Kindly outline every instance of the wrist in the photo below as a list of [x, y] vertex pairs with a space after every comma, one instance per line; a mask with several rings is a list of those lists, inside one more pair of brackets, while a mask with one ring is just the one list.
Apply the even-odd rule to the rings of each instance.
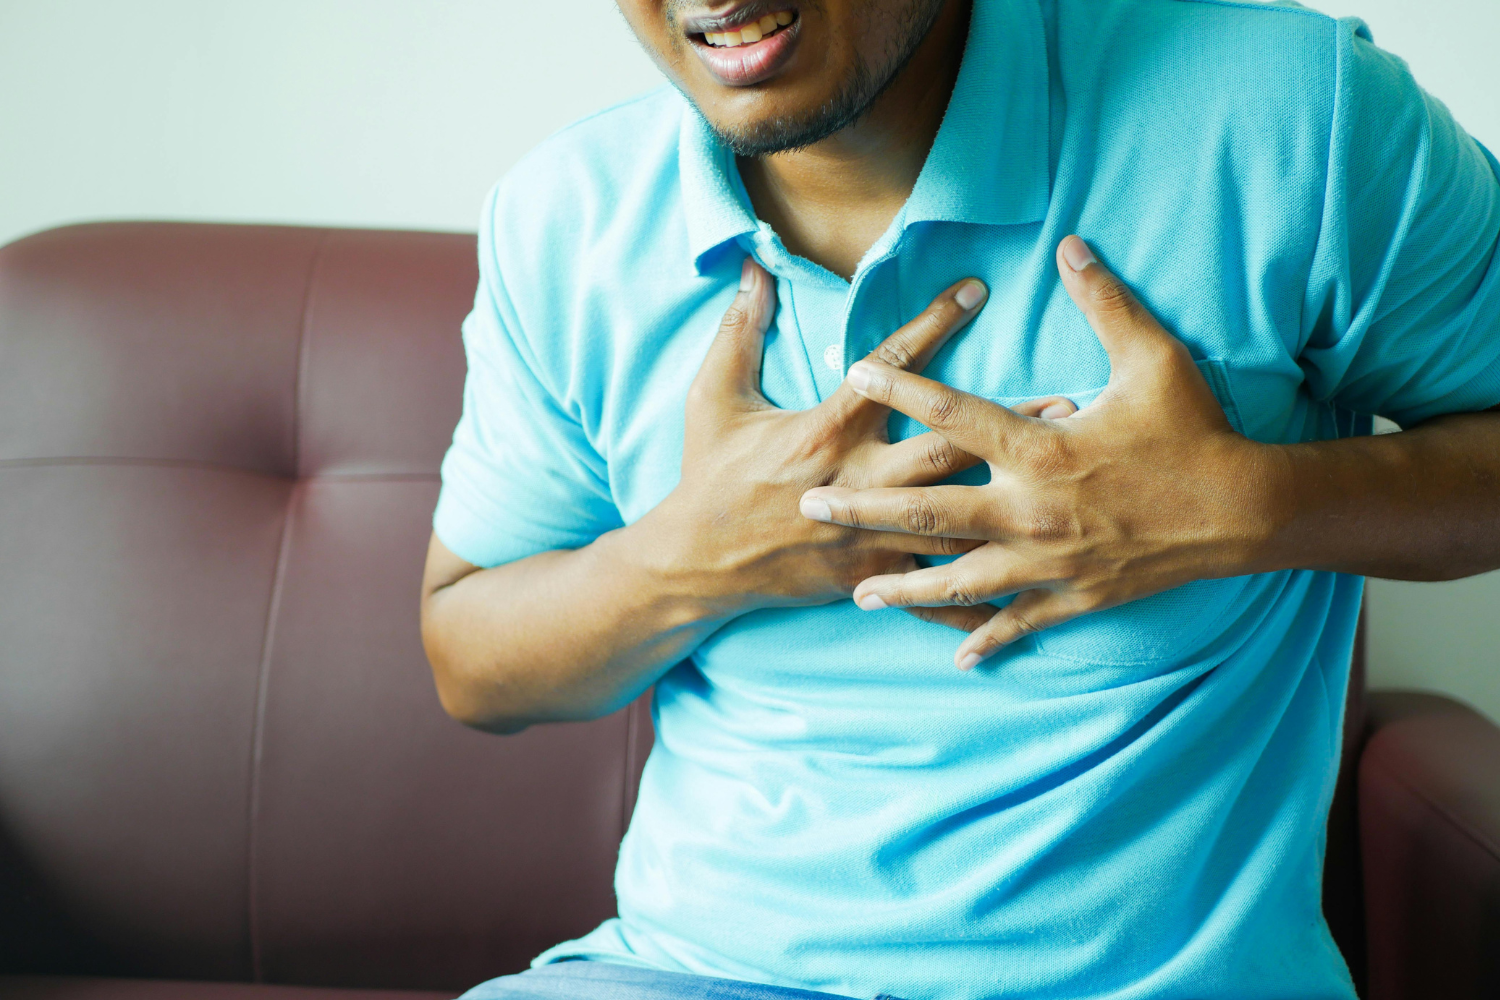
[[1239, 527], [1238, 538], [1242, 547], [1243, 568], [1240, 573], [1272, 572], [1299, 567], [1299, 563], [1293, 539], [1297, 515], [1296, 469], [1292, 456], [1287, 446], [1261, 443], [1242, 437], [1236, 458], [1237, 470], [1230, 480], [1236, 485], [1230, 500], [1234, 518]]
[[690, 627], [699, 623], [721, 623], [749, 609], [742, 594], [734, 593], [724, 573], [716, 572], [711, 562], [702, 557], [701, 550], [682, 529], [680, 519], [672, 517], [669, 505], [663, 503], [636, 522], [601, 538], [602, 557], [612, 564], [612, 571], [629, 580], [655, 603], [676, 627]]

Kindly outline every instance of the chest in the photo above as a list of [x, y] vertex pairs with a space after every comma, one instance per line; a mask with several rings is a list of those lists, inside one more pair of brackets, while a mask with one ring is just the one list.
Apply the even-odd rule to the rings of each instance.
[[[1053, 247], [1071, 229], [1064, 221], [1013, 227], [927, 226], [909, 228], [885, 253], [866, 263], [849, 284], [810, 268], [800, 272], [767, 244], [746, 246], [777, 276], [777, 313], [765, 345], [761, 390], [773, 404], [790, 410], [813, 407], [837, 388], [847, 370], [958, 278], [976, 276], [991, 289], [981, 315], [944, 345], [923, 374], [1005, 405], [1058, 394], [1086, 407], [1110, 380], [1109, 360], [1097, 337], [1058, 280]], [[1121, 274], [1172, 333], [1185, 341], [1236, 428], [1263, 441], [1308, 437], [1313, 408], [1298, 393], [1303, 378], [1294, 358], [1301, 298], [1292, 286], [1274, 287], [1271, 275], [1227, 273], [1215, 283], [1192, 278], [1213, 270], [1189, 253], [1140, 258], [1126, 237], [1098, 230], [1091, 240], [1105, 260], [1125, 259]], [[617, 505], [627, 523], [641, 516], [670, 492], [680, 475], [683, 408], [688, 387], [734, 296], [741, 253], [729, 252], [709, 275], [683, 287], [664, 289], [660, 301], [620, 332], [613, 370], [584, 406], [591, 406]], [[898, 413], [892, 419], [892, 438], [908, 437], [922, 429]], [[1247, 304], [1245, 282], [1266, 286]]]

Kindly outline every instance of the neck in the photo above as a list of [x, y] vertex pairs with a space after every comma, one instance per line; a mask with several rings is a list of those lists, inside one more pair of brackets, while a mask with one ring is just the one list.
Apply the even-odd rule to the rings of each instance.
[[849, 280], [867, 250], [879, 239], [911, 194], [940, 127], [956, 81], [966, 39], [970, 8], [969, 0], [949, 0], [910, 61], [858, 122], [811, 146], [798, 150], [739, 160], [740, 170], [757, 215], [776, 230], [788, 249]]

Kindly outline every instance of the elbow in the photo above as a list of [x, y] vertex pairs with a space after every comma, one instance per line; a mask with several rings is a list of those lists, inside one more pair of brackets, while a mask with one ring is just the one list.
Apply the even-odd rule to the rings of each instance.
[[440, 704], [450, 717], [466, 726], [488, 733], [506, 735], [520, 732], [536, 721], [505, 702], [507, 690], [499, 665], [491, 664], [485, 670], [478, 670], [463, 657], [454, 655], [429, 626], [423, 628], [423, 642]]
[[475, 680], [442, 665], [438, 660], [430, 658], [439, 701], [446, 714], [463, 725], [489, 734], [508, 735], [519, 733], [537, 721], [508, 710], [496, 703], [494, 684], [479, 684]]

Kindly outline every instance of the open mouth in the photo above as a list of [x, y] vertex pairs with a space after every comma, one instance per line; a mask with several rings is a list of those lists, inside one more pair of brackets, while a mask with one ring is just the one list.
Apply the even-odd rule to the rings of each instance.
[[736, 47], [760, 42], [764, 39], [793, 24], [797, 20], [794, 12], [785, 10], [763, 16], [753, 23], [746, 24], [737, 30], [699, 33], [697, 37], [703, 39], [706, 44], [717, 47]]
[[711, 74], [723, 85], [734, 87], [752, 86], [769, 80], [788, 64], [796, 48], [802, 25], [798, 10], [783, 3], [774, 8], [763, 0], [751, 0], [720, 16], [689, 18], [683, 26], [693, 49]]

